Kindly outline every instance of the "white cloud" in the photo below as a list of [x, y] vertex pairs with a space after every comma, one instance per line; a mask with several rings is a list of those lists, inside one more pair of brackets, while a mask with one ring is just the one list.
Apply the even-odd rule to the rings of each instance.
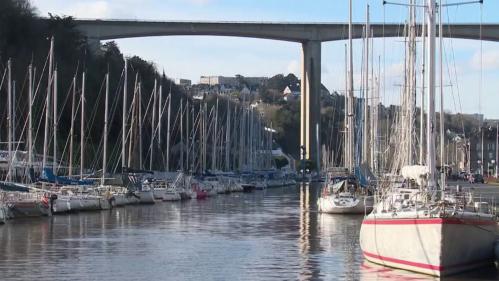
[[84, 2], [77, 2], [72, 6], [68, 7], [68, 12], [76, 17], [83, 18], [105, 18], [110, 16], [110, 7], [108, 1], [86, 1]]
[[[490, 50], [488, 51], [484, 51], [482, 55], [482, 65], [484, 70], [499, 70], [499, 50]], [[481, 67], [480, 61], [481, 57], [480, 55], [480, 51], [477, 51], [473, 56], [470, 62], [471, 66], [475, 69], [480, 69]]]
[[211, 3], [213, 1], [211, 0], [184, 0], [187, 2], [192, 4], [201, 5], [206, 5]]
[[69, 1], [65, 0], [53, 0], [49, 1], [45, 0], [31, 0], [32, 4], [36, 7], [42, 16], [46, 16], [50, 13], [57, 15], [62, 15], [71, 16], [79, 18], [100, 18], [131, 19], [140, 18], [144, 19], [151, 18], [145, 14], [156, 11], [149, 9], [141, 9], [144, 7], [152, 7], [154, 3], [150, 0], [73, 0]]
[[110, 4], [108, 0], [74, 1], [69, 1], [57, 0], [53, 1], [39, 0], [31, 0], [32, 4], [37, 7], [40, 12], [41, 16], [46, 16], [49, 12], [53, 14], [60, 15], [71, 16], [79, 18], [103, 18], [110, 17], [112, 9]]

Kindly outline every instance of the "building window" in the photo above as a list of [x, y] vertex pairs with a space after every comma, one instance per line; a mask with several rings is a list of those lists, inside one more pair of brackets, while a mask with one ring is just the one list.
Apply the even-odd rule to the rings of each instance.
[[481, 148], [480, 143], [477, 143], [476, 146], [476, 150], [481, 150]]
[[494, 155], [494, 153], [493, 152], [489, 152], [489, 160], [491, 160], [495, 158]]

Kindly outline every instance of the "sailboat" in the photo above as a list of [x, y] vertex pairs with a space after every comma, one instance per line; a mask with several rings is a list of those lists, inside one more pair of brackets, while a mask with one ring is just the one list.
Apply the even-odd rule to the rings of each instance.
[[[52, 198], [49, 194], [36, 191], [28, 185], [15, 182], [13, 167], [17, 168], [22, 161], [18, 158], [17, 147], [13, 151], [13, 145], [15, 137], [15, 122], [13, 121], [15, 114], [14, 105], [15, 97], [11, 74], [12, 64], [11, 60], [8, 59], [7, 73], [8, 127], [8, 150], [5, 156], [0, 157], [5, 159], [7, 164], [7, 172], [5, 181], [0, 181], [1, 196], [3, 220], [8, 217], [44, 216], [51, 214], [50, 205]], [[31, 101], [32, 93], [32, 76], [30, 75], [29, 96]], [[32, 153], [29, 158], [30, 164], [32, 159]], [[31, 67], [29, 73], [32, 74]]]
[[[352, 34], [352, 8], [350, 3], [349, 38], [349, 65], [348, 84], [346, 92], [345, 117], [345, 127], [346, 131], [345, 146], [345, 165], [348, 168], [338, 167], [330, 167], [326, 172], [326, 180], [320, 196], [317, 202], [319, 212], [335, 214], [363, 214], [371, 212], [373, 207], [373, 200], [371, 188], [367, 179], [361, 185], [361, 170], [367, 170], [360, 167], [354, 169], [354, 119], [353, 73]], [[366, 35], [366, 42], [369, 43], [368, 33], [369, 35], [369, 10], [367, 10]], [[367, 55], [369, 50], [366, 47], [366, 61], [368, 61]], [[367, 155], [367, 145], [363, 152]], [[368, 67], [366, 67], [366, 73], [368, 73]], [[368, 131], [366, 128], [364, 134]], [[367, 105], [367, 98], [365, 102]]]
[[453, 192], [446, 190], [444, 177], [437, 186], [434, 124], [435, 120], [435, 19], [436, 9], [435, 0], [427, 0], [426, 12], [428, 36], [428, 104], [426, 144], [427, 142], [426, 165], [403, 166], [398, 177], [389, 181], [382, 195], [376, 196], [374, 210], [364, 218], [360, 232], [360, 244], [365, 258], [369, 261], [387, 266], [438, 276], [453, 274], [488, 264], [493, 260], [495, 243], [497, 232], [497, 222], [491, 206], [484, 202], [477, 202], [471, 192], [463, 192], [459, 188]]
[[340, 214], [362, 214], [371, 212], [373, 208], [373, 198], [370, 193], [369, 189], [361, 187], [356, 177], [351, 175], [333, 177], [331, 171], [329, 171], [326, 177], [326, 184], [322, 191], [321, 195], [318, 200], [318, 211], [323, 213]]

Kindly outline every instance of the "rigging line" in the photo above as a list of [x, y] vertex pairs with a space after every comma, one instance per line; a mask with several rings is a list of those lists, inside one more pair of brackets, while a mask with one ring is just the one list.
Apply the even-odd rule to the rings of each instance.
[[[7, 111], [8, 107], [7, 106], [3, 109], [5, 109], [4, 112], [0, 112], [0, 128], [2, 127], [2, 123], [3, 119], [7, 124], [7, 120], [6, 115], [8, 114]], [[7, 68], [5, 68], [4, 77], [2, 79], [2, 83], [3, 85], [3, 81], [5, 77], [6, 71], [7, 73]], [[2, 87], [1, 86], [0, 89], [0, 93], [2, 89]], [[8, 86], [5, 87], [8, 88]]]
[[[21, 87], [19, 90], [17, 100], [19, 101], [15, 103], [14, 113], [17, 109], [17, 112], [26, 112], [27, 103], [21, 102], [19, 102], [20, 98], [21, 100], [22, 95], [25, 90], [26, 85], [29, 81], [28, 77], [29, 72], [27, 71]], [[25, 117], [25, 115], [21, 114], [21, 115], [16, 117], [17, 121], [18, 124], [23, 123], [23, 117]], [[19, 136], [19, 139], [21, 139], [24, 132]]]
[[[107, 120], [109, 125], [108, 132], [109, 137], [112, 126], [119, 99], [117, 98], [122, 89], [121, 84], [124, 77], [124, 70], [122, 70], [120, 78], [118, 81], [118, 85], [113, 94], [111, 98], [115, 97], [111, 105], [111, 112]], [[117, 156], [115, 151], [121, 148], [116, 144], [111, 151], [108, 156], [108, 160], [105, 164], [111, 163], [110, 168], [114, 159], [113, 158]], [[98, 153], [103, 156], [104, 150], [103, 152], [104, 139], [103, 135], [99, 141], [99, 152], [101, 152], [101, 145], [102, 147], [102, 153]], [[94, 161], [95, 168], [99, 166], [97, 165], [102, 165], [102, 158], [96, 157]], [[116, 139], [119, 140], [121, 139], [121, 132]], [[121, 155], [118, 154], [120, 158], [116, 159], [119, 163]], [[108, 145], [110, 140], [108, 139]], [[109, 170], [113, 170], [112, 168]]]
[[[451, 68], [449, 60], [449, 52], [447, 49], [445, 42], [444, 43], [443, 48], [444, 48], [446, 67], [447, 65], [447, 72], [448, 78], [451, 84], [451, 95], [453, 100], [454, 108], [455, 112], [460, 112], [458, 107], [456, 103], [456, 98], [454, 94], [454, 87], [452, 87], [453, 81], [452, 73], [451, 72]], [[452, 39], [453, 39], [450, 28], [448, 28], [449, 35], [449, 39], [451, 51], [450, 51], [452, 58], [454, 64], [453, 65], [455, 68], [454, 51], [452, 45]], [[447, 13], [447, 18], [448, 22], [450, 22], [449, 13]], [[460, 118], [461, 120], [461, 124], [463, 127], [463, 132], [464, 130], [464, 124], [462, 124], [462, 118]], [[458, 86], [458, 82], [456, 78], [455, 82]]]
[[[41, 83], [43, 79], [43, 74], [48, 64], [50, 54], [47, 54], [46, 58], [40, 77], [38, 81], [38, 84], [34, 92], [31, 106], [33, 105], [38, 95]], [[45, 104], [42, 110], [41, 108], [42, 111], [34, 112], [35, 113], [34, 115], [32, 111], [33, 116], [40, 116], [37, 128], [34, 136], [33, 137], [33, 149], [37, 148], [36, 147], [36, 139], [41, 128], [42, 120], [41, 116], [41, 112], [45, 112]], [[34, 69], [34, 77], [36, 74], [36, 66]], [[32, 79], [36, 80], [36, 76]]]
[[[15, 138], [16, 137], [14, 133], [13, 137], [16, 144], [15, 148], [13, 151], [14, 155], [15, 154], [18, 152], [21, 145], [20, 138], [21, 140], [21, 136], [17, 141]], [[28, 118], [26, 118], [24, 122], [23, 128], [20, 135], [20, 136], [25, 135], [24, 134], [28, 125]], [[22, 90], [23, 90], [26, 83], [27, 83], [27, 79], [28, 73], [26, 73], [25, 80], [24, 78], [22, 89], [19, 93], [19, 96], [23, 95], [22, 94]], [[12, 160], [11, 163], [9, 164], [12, 168], [14, 166], [14, 162]], [[14, 128], [16, 127], [16, 124], [13, 124]], [[14, 108], [14, 115], [15, 113], [15, 109], [17, 108]], [[15, 102], [15, 96], [13, 96]]]
[[[119, 101], [119, 96], [123, 89], [122, 85], [124, 81], [124, 68], [123, 68], [121, 73], [120, 78], [118, 81], [118, 85], [115, 90], [113, 95], [114, 99], [111, 109], [111, 114], [107, 117], [109, 118], [108, 123], [110, 124], [108, 133], [110, 133], [112, 126], [116, 113], [118, 106]], [[117, 141], [119, 145], [114, 145], [113, 149], [110, 154], [109, 160], [112, 164], [113, 158], [113, 157], [117, 157], [115, 155], [115, 151], [120, 151], [120, 153], [121, 153], [121, 147], [121, 143], [118, 141], [122, 138], [120, 133], [115, 140]], [[119, 158], [115, 161], [120, 161], [121, 159], [121, 155], [122, 154], [117, 154], [119, 155]]]
[[[455, 82], [458, 99], [459, 107], [459, 112], [461, 113], [463, 112], [462, 108], [462, 105], [460, 93], [460, 89], [458, 79], [456, 61], [455, 57], [455, 53], [453, 44], [453, 40], [449, 40], [451, 51], [453, 66]], [[462, 128], [462, 132], [466, 138], [466, 133], [464, 127], [464, 119], [462, 115], [460, 113], [459, 117], [461, 124]], [[448, 33], [451, 39], [453, 38], [452, 36], [452, 32], [450, 26], [448, 26]], [[448, 14], [447, 12], [447, 21], [450, 22], [449, 12]], [[452, 81], [451, 77], [449, 81]], [[450, 78], [450, 73], [449, 76]]]
[[[59, 165], [57, 166], [56, 170], [58, 170], [61, 168], [62, 160], [64, 158], [66, 151], [67, 148], [70, 141], [70, 135], [71, 137], [70, 133], [69, 135], [66, 139], [63, 150], [60, 156], [61, 161], [59, 161]], [[68, 91], [67, 98], [72, 95], [69, 94], [73, 88], [74, 87], [76, 87], [75, 83], [72, 81]], [[58, 117], [58, 121], [60, 120]], [[63, 111], [62, 109], [61, 112]], [[71, 118], [73, 118], [72, 116]]]
[[[105, 83], [105, 78], [103, 78], [100, 89], [98, 93], [97, 99], [94, 102], [94, 106], [92, 111], [88, 120], [90, 122], [85, 122], [85, 128], [84, 132], [85, 136], [84, 140], [84, 144], [90, 144], [91, 152], [93, 152], [93, 159], [90, 166], [96, 167], [95, 166], [97, 161], [95, 156], [99, 154], [102, 143], [100, 140], [99, 144], [96, 151], [96, 149], [93, 142], [89, 142], [92, 141], [91, 134], [94, 122], [95, 121], [98, 110], [97, 106], [100, 102]], [[85, 100], [90, 100], [87, 98], [85, 98]]]

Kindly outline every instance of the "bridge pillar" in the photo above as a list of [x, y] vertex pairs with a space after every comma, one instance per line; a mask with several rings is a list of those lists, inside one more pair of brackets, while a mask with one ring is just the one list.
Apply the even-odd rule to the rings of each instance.
[[321, 69], [321, 41], [307, 41], [302, 43], [302, 63], [301, 86], [301, 111], [300, 134], [300, 145], [305, 148], [305, 155], [301, 154], [302, 159], [310, 160], [315, 163], [317, 170], [320, 170], [320, 115]]

